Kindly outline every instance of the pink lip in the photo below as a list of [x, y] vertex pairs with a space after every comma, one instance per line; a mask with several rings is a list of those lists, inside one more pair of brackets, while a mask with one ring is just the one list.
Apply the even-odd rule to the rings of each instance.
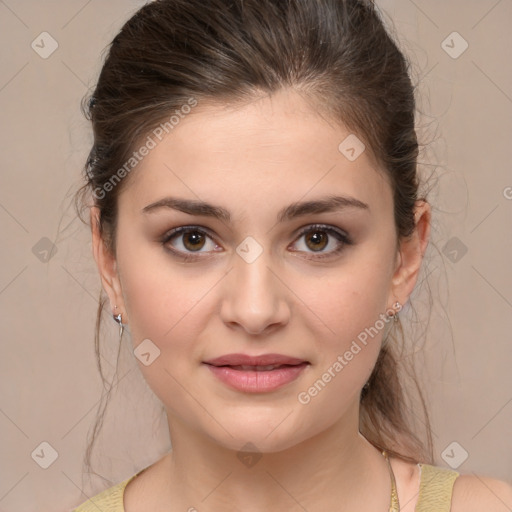
[[278, 354], [266, 354], [255, 356], [239, 353], [234, 353], [225, 355], [209, 360], [205, 361], [206, 364], [217, 366], [232, 366], [241, 365], [260, 366], [284, 364], [293, 365], [302, 363], [308, 361], [301, 359]]
[[[296, 379], [310, 363], [302, 359], [276, 354], [266, 354], [259, 356], [251, 356], [244, 354], [229, 354], [204, 362], [217, 378], [229, 386], [240, 391], [256, 393], [272, 391]], [[258, 367], [270, 366], [279, 364], [279, 368], [263, 370]], [[240, 366], [253, 366], [255, 369], [241, 369]]]

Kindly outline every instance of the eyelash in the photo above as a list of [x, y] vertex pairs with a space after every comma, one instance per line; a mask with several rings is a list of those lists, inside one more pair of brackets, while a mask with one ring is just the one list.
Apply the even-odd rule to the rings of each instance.
[[[341, 244], [338, 248], [325, 254], [320, 253], [316, 256], [306, 258], [313, 260], [322, 260], [336, 255], [343, 251], [345, 247], [353, 244], [349, 236], [341, 231], [326, 225], [318, 224], [314, 224], [302, 229], [297, 236], [296, 240], [300, 239], [302, 236], [311, 232], [322, 231], [334, 236]], [[161, 241], [162, 246], [176, 256], [184, 261], [196, 261], [205, 257], [190, 253], [185, 253], [169, 247], [167, 245], [171, 240], [181, 234], [188, 233], [192, 233], [196, 232], [206, 236], [215, 241], [215, 239], [206, 231], [198, 226], [184, 226], [176, 228], [166, 233]]]

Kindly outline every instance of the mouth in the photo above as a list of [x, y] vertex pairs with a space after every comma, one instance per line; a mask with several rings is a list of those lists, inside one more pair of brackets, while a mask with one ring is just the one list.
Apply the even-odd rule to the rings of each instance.
[[249, 393], [259, 393], [273, 391], [297, 379], [310, 364], [307, 360], [276, 354], [267, 354], [260, 356], [251, 356], [243, 354], [229, 354], [204, 362], [209, 369], [219, 380], [230, 388]]

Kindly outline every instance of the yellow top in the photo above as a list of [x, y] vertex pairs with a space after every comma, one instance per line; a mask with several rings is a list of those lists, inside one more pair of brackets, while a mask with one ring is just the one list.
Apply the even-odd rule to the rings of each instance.
[[[420, 463], [421, 475], [420, 482], [419, 495], [416, 507], [414, 512], [449, 512], [451, 507], [451, 500], [453, 487], [455, 480], [460, 474], [456, 471]], [[129, 478], [118, 484], [105, 490], [76, 508], [71, 512], [124, 512], [123, 499], [124, 489], [130, 481], [143, 471], [143, 469]]]

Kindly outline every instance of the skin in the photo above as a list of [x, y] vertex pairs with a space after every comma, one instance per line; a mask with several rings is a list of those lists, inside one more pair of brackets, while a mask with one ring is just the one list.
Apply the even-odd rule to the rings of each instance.
[[[166, 408], [173, 450], [130, 483], [125, 492], [125, 509], [179, 510], [218, 511], [336, 510], [383, 511], [389, 506], [390, 478], [384, 457], [358, 431], [359, 395], [376, 362], [383, 336], [382, 330], [307, 404], [298, 403], [297, 394], [306, 390], [343, 354], [362, 331], [370, 326], [397, 301], [404, 305], [414, 288], [430, 233], [430, 206], [418, 200], [415, 213], [416, 229], [411, 237], [398, 243], [393, 217], [393, 196], [386, 174], [377, 167], [367, 149], [352, 163], [337, 148], [351, 132], [345, 127], [325, 120], [295, 92], [284, 91], [233, 109], [201, 104], [147, 155], [128, 178], [120, 195], [116, 258], [106, 250], [96, 224], [97, 208], [91, 208], [93, 250], [105, 291], [129, 328], [134, 348], [148, 338], [161, 352], [148, 367], [136, 360], [145, 379]], [[235, 351], [250, 354], [278, 353], [301, 358], [311, 363], [298, 379], [273, 392], [254, 394], [232, 390], [218, 380], [202, 362]], [[310, 214], [277, 224], [276, 213], [293, 202], [317, 199], [330, 195], [348, 195], [368, 204], [369, 208]], [[172, 228], [194, 225], [207, 233], [196, 261], [184, 261], [167, 251], [161, 239]], [[170, 196], [205, 201], [230, 210], [231, 222], [163, 208], [144, 214], [143, 207]], [[298, 237], [298, 229], [320, 223], [346, 232], [354, 243], [333, 254], [339, 242], [327, 231], [328, 241], [319, 251], [332, 256], [320, 261], [306, 234]], [[392, 459], [403, 511], [414, 510], [418, 477], [417, 466]], [[264, 250], [256, 260], [248, 264], [235, 250], [250, 235]], [[262, 457], [251, 468], [241, 463], [236, 454], [250, 441]], [[197, 256], [187, 235], [178, 235], [165, 246]]]

